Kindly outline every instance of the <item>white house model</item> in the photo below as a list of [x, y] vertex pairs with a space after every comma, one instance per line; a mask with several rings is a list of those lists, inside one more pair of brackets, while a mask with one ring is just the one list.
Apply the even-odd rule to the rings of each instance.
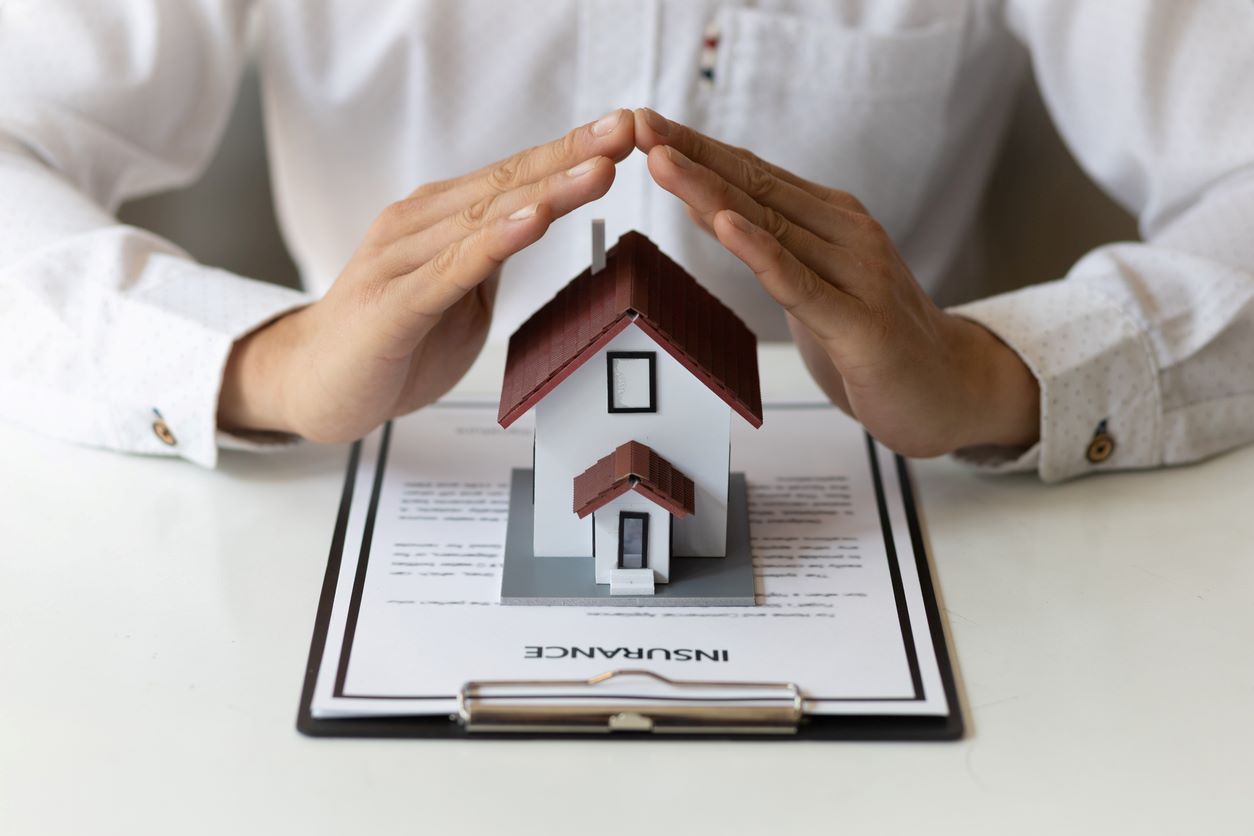
[[652, 594], [654, 583], [668, 582], [672, 556], [724, 556], [727, 550], [730, 432], [734, 413], [756, 427], [763, 422], [755, 338], [747, 326], [642, 234], [629, 231], [603, 257], [594, 250], [593, 267], [577, 276], [511, 336], [498, 421], [505, 428], [534, 407], [534, 556], [594, 559], [596, 582], [630, 594]]

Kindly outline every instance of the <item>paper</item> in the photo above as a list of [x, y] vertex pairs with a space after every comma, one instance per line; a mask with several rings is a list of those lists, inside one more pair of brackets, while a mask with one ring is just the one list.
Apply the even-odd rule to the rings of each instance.
[[[502, 606], [497, 602], [510, 468], [531, 465], [531, 425], [522, 420], [505, 432], [495, 423], [495, 403], [437, 405], [395, 422], [386, 439], [381, 429], [363, 441], [358, 458], [334, 603], [311, 710], [314, 717], [440, 714], [454, 711], [457, 691], [470, 679], [580, 679], [618, 668], [645, 668], [676, 679], [795, 681], [806, 695], [806, 711], [819, 714], [946, 714], [948, 709], [932, 644], [894, 456], [869, 443], [859, 426], [826, 404], [767, 404], [762, 429], [734, 422], [732, 469], [747, 473], [758, 605], [750, 608], [593, 608]], [[632, 684], [629, 693], [648, 698], [650, 688]]]

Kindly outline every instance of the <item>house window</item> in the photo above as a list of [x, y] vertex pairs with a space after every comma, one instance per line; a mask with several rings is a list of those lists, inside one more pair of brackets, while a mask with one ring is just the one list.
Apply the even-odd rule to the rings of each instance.
[[656, 352], [607, 352], [608, 371], [608, 411], [612, 413], [627, 413], [656, 412]]
[[624, 569], [643, 569], [648, 567], [648, 530], [649, 516], [644, 513], [622, 511], [619, 515], [619, 542], [618, 567]]

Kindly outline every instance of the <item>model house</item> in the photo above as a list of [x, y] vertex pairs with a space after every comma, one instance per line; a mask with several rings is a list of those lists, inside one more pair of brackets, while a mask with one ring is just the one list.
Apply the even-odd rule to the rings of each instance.
[[533, 480], [534, 556], [594, 559], [595, 580], [637, 590], [670, 580], [672, 557], [720, 557], [727, 552], [730, 433], [733, 419], [760, 426], [762, 415], [755, 338], [744, 323], [642, 234], [629, 231], [606, 254], [594, 253], [593, 266], [574, 279], [515, 332], [509, 344], [499, 415], [503, 428], [535, 409]]

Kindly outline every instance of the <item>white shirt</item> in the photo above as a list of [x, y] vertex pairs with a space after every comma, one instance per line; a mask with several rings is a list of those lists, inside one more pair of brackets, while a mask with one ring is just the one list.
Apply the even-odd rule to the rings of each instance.
[[[122, 200], [192, 182], [203, 171], [224, 126], [246, 55], [248, 17], [256, 12], [269, 156], [282, 229], [311, 294], [325, 292], [380, 208], [422, 183], [454, 176], [620, 107], [646, 105], [815, 180], [855, 193], [887, 227], [925, 288], [937, 291], [981, 196], [1019, 76], [1030, 63], [1058, 129], [1087, 172], [1139, 219], [1144, 241], [1112, 244], [1086, 255], [1063, 279], [957, 309], [999, 335], [1025, 359], [1042, 386], [1041, 443], [1023, 455], [991, 451], [1000, 468], [1036, 468], [1049, 481], [1112, 467], [1148, 467], [1195, 460], [1254, 438], [1254, 6], [1245, 0], [1182, 2], [1042, 0], [549, 0], [542, 2], [399, 0], [9, 0], [0, 7], [0, 415], [70, 440], [135, 452], [177, 454], [207, 466], [216, 461], [215, 412], [222, 368], [234, 340], [308, 297], [194, 262], [173, 245], [111, 217]], [[587, 263], [587, 217], [606, 216], [610, 235], [640, 228], [736, 310], [764, 339], [783, 336], [781, 315], [744, 267], [691, 225], [678, 202], [651, 183], [638, 155], [632, 155], [607, 198], [557, 224], [545, 239], [507, 264], [493, 337], [499, 340]], [[1102, 465], [1086, 460], [1088, 443], [1102, 423], [1117, 447]], [[152, 430], [155, 412], [173, 432], [164, 442]], [[702, 49], [713, 26], [718, 45]]]

